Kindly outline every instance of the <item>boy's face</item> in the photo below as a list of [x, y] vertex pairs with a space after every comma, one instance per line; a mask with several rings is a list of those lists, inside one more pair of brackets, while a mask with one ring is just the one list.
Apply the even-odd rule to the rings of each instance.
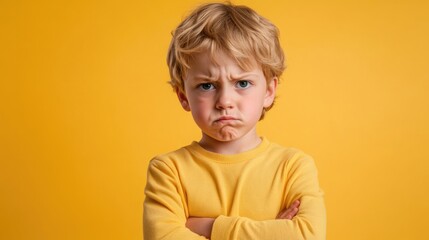
[[269, 107], [273, 103], [277, 82], [277, 78], [271, 79], [268, 84], [261, 68], [255, 63], [250, 70], [242, 70], [233, 59], [223, 52], [217, 53], [213, 60], [206, 51], [202, 53], [197, 54], [192, 62], [184, 80], [184, 85], [185, 93], [178, 92], [178, 96], [183, 108], [188, 111], [191, 111], [195, 121], [202, 131], [203, 135], [202, 141], [207, 140], [211, 142], [224, 142], [241, 140], [252, 145], [252, 141], [259, 141], [256, 131], [256, 125], [260, 118], [263, 108]]

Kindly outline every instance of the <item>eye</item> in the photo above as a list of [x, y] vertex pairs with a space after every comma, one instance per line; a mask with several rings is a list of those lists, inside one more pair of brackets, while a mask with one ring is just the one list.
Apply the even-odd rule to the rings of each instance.
[[249, 87], [250, 86], [250, 82], [246, 80], [241, 80], [237, 82], [236, 85], [239, 89], [240, 88], [244, 89]]
[[197, 87], [205, 91], [212, 90], [214, 87], [215, 86], [211, 83], [203, 83], [201, 84]]

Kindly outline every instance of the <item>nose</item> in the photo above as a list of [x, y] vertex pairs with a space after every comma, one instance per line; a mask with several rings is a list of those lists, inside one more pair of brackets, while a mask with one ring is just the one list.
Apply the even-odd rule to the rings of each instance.
[[229, 109], [233, 108], [233, 107], [234, 100], [233, 102], [234, 95], [233, 97], [234, 93], [233, 90], [226, 88], [228, 87], [224, 87], [219, 89], [217, 95], [216, 108], [219, 109]]

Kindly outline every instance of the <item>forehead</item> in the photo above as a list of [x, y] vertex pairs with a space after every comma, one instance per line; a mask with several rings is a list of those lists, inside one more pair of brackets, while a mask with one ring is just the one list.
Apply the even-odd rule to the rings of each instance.
[[260, 65], [251, 57], [244, 59], [240, 61], [228, 54], [223, 51], [218, 51], [214, 53], [210, 53], [208, 50], [203, 52], [194, 54], [191, 58], [189, 64], [190, 69], [188, 69], [189, 73], [209, 73], [221, 71], [226, 71], [236, 73], [251, 72], [256, 71], [260, 71], [261, 69]]

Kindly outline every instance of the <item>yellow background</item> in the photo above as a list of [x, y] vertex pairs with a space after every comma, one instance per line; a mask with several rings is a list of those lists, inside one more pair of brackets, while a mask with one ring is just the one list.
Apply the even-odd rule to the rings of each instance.
[[[121, 1], [1, 1], [0, 6], [0, 239], [142, 239], [142, 205], [147, 163], [154, 155], [172, 150], [199, 138], [200, 134], [189, 113], [182, 110], [169, 86], [165, 58], [171, 32], [187, 12], [202, 1], [127, 0]], [[273, 21], [281, 29], [281, 40], [288, 58], [288, 68], [279, 87], [277, 104], [260, 125], [260, 134], [281, 145], [299, 147], [314, 157], [319, 170], [321, 185], [325, 192], [328, 215], [328, 239], [428, 239], [429, 190], [429, 76], [428, 72], [429, 40], [429, 1], [390, 0], [338, 1], [256, 0], [234, 2], [248, 5]]]

